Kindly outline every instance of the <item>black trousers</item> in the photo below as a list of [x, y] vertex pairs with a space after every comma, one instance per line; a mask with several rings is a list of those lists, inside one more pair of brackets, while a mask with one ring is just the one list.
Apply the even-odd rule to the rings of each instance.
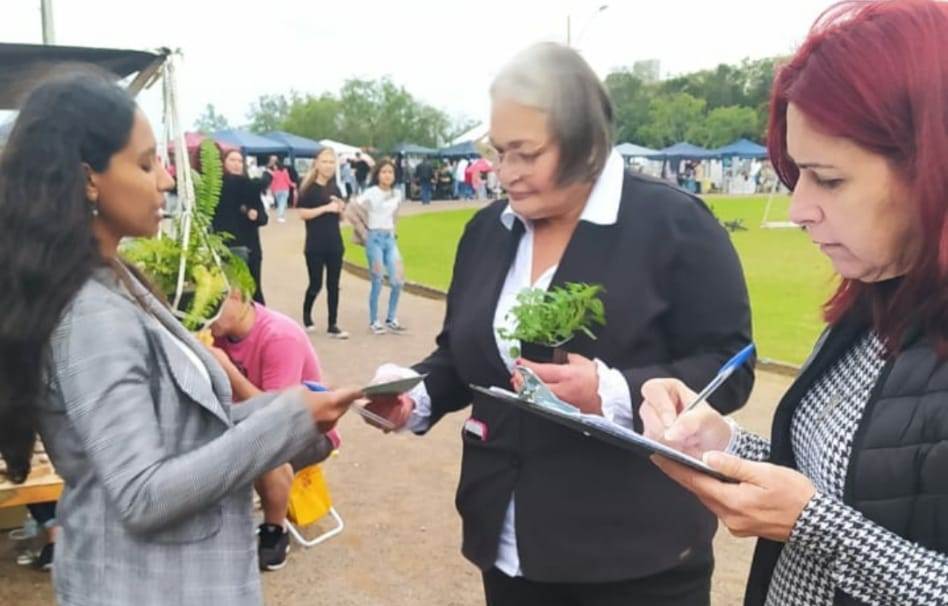
[[41, 525], [45, 525], [55, 518], [56, 504], [55, 500], [50, 502], [45, 502], [29, 504], [26, 506], [34, 520]]
[[265, 301], [262, 289], [262, 251], [250, 249], [248, 257], [247, 264], [250, 272], [256, 284], [256, 290], [253, 296], [253, 300], [265, 306]]
[[313, 325], [312, 316], [312, 307], [323, 286], [323, 274], [325, 270], [328, 310], [328, 327], [336, 326], [339, 298], [339, 288], [343, 257], [343, 251], [334, 252], [306, 251], [305, 256], [309, 278], [309, 284], [305, 294], [303, 306], [303, 317], [304, 325], [309, 326]]
[[483, 574], [483, 579], [487, 606], [708, 606], [710, 602], [711, 574], [713, 570], [713, 560], [693, 561], [677, 568], [644, 578], [604, 583], [546, 583], [530, 581], [521, 577], [510, 577], [495, 568]]

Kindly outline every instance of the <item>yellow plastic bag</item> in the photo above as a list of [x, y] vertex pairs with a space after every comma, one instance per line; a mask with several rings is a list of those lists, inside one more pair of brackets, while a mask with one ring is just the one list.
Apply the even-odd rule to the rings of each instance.
[[313, 465], [303, 469], [295, 475], [290, 491], [288, 507], [288, 517], [291, 522], [299, 526], [306, 526], [315, 522], [327, 514], [332, 506], [332, 499], [320, 465]]

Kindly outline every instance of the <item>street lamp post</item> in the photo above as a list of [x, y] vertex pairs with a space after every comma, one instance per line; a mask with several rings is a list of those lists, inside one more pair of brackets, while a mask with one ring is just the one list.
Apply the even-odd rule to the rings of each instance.
[[[599, 14], [610, 8], [608, 4], [603, 4], [598, 7], [595, 12], [592, 13], [587, 20], [586, 25], [580, 33], [577, 39], [577, 45], [582, 39], [583, 35], [593, 19]], [[572, 46], [571, 25], [571, 15], [567, 13], [566, 20], [566, 42], [567, 46]]]

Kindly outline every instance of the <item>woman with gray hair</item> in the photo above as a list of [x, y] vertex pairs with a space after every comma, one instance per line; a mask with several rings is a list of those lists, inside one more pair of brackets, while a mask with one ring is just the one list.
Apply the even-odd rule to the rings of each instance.
[[[639, 431], [640, 388], [647, 379], [670, 374], [701, 385], [711, 379], [723, 362], [750, 341], [750, 311], [740, 264], [726, 234], [699, 199], [664, 182], [628, 172], [612, 146], [613, 110], [606, 92], [593, 71], [574, 50], [555, 44], [539, 44], [524, 51], [499, 73], [492, 87], [491, 141], [496, 151], [496, 170], [509, 199], [493, 203], [472, 217], [458, 246], [444, 324], [434, 352], [410, 370], [389, 365], [380, 368], [376, 379], [418, 373], [427, 374], [423, 383], [402, 397], [374, 398], [368, 407], [395, 426], [425, 434], [444, 414], [474, 405], [462, 433], [464, 452], [456, 503], [463, 520], [463, 554], [481, 569], [488, 605], [708, 605], [715, 521], [696, 499], [654, 469], [648, 461], [472, 391], [469, 385], [509, 386], [515, 365], [531, 368], [560, 398], [582, 409]], [[595, 339], [580, 334], [565, 346], [570, 351], [566, 364], [547, 364], [510, 357], [511, 344], [498, 334], [522, 289], [555, 287], [571, 282], [601, 284], [608, 327], [595, 330]], [[750, 362], [713, 396], [713, 405], [725, 413], [745, 403], [754, 380]]]

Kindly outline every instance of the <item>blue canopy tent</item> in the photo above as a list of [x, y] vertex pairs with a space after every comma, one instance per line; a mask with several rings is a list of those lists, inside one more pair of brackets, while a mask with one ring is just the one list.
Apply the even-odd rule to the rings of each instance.
[[680, 142], [657, 151], [655, 154], [647, 156], [649, 159], [662, 160], [662, 165], [661, 174], [666, 176], [666, 165], [670, 165], [675, 173], [679, 185], [693, 192], [697, 192], [698, 184], [694, 179], [690, 178], [683, 180], [679, 174], [679, 169], [680, 165], [683, 160], [705, 160], [715, 157], [711, 151], [687, 142]]
[[658, 153], [656, 150], [630, 143], [621, 143], [614, 148], [619, 154], [625, 158], [641, 157], [646, 158]]
[[410, 143], [403, 142], [397, 145], [392, 149], [393, 153], [400, 153], [406, 156], [430, 156], [439, 154], [438, 150]]
[[687, 142], [681, 142], [662, 149], [647, 157], [654, 159], [659, 159], [671, 161], [677, 159], [699, 160], [714, 157], [714, 153], [707, 149], [692, 144]]
[[453, 158], [470, 157], [476, 157], [481, 155], [476, 148], [473, 141], [469, 141], [458, 144], [437, 150], [436, 155], [443, 157]]
[[716, 157], [735, 157], [744, 158], [763, 159], [768, 157], [768, 153], [767, 148], [751, 141], [745, 138], [741, 138], [731, 143], [722, 147], [711, 150]]
[[297, 157], [310, 158], [314, 158], [324, 146], [317, 141], [283, 131], [274, 131], [265, 133], [264, 137], [283, 144], [289, 147], [289, 153], [291, 161], [295, 161]]
[[248, 131], [236, 130], [222, 130], [215, 132], [211, 135], [213, 139], [238, 147], [244, 155], [262, 155], [267, 154], [290, 155], [290, 146], [286, 144]]

